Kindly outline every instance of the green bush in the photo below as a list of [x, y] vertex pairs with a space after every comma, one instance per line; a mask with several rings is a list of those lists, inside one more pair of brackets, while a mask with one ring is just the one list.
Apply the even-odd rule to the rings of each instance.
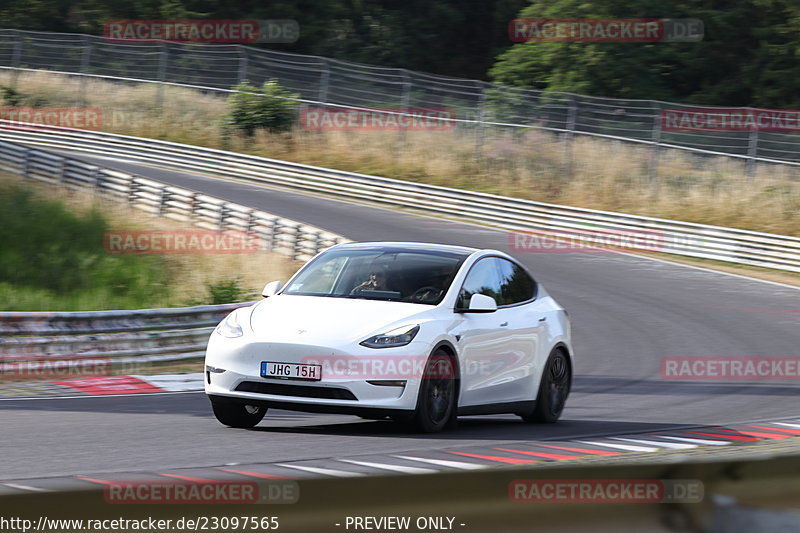
[[171, 276], [166, 259], [160, 256], [114, 255], [106, 253], [103, 246], [104, 235], [108, 228], [107, 220], [98, 210], [79, 215], [70, 211], [63, 202], [36, 198], [30, 189], [18, 186], [0, 186], [0, 296], [0, 309], [24, 311], [45, 310], [130, 309], [164, 305], [169, 301]]
[[223, 129], [226, 133], [235, 130], [239, 130], [251, 137], [257, 129], [264, 129], [273, 133], [278, 133], [290, 130], [296, 121], [298, 104], [294, 99], [300, 98], [300, 94], [292, 93], [280, 86], [277, 80], [272, 79], [264, 83], [261, 90], [246, 81], [232, 88], [237, 91], [229, 99], [228, 104], [229, 110], [224, 120]]

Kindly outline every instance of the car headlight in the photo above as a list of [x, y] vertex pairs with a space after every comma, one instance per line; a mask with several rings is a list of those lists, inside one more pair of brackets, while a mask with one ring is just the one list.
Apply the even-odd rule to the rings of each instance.
[[419, 331], [419, 325], [413, 325], [400, 327], [380, 335], [376, 335], [367, 339], [360, 343], [360, 345], [372, 348], [383, 348], [404, 346], [410, 343]]
[[216, 328], [215, 331], [223, 337], [234, 338], [242, 336], [243, 332], [238, 320], [238, 315], [235, 310], [229, 314]]

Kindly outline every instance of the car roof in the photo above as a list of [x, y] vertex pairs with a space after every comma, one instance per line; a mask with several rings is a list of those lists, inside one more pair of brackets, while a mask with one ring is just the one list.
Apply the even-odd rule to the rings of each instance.
[[418, 251], [447, 252], [460, 254], [468, 256], [481, 250], [475, 248], [451, 245], [431, 243], [409, 242], [353, 242], [340, 244], [335, 246], [336, 250], [341, 248], [364, 250], [375, 250], [382, 249], [396, 251]]

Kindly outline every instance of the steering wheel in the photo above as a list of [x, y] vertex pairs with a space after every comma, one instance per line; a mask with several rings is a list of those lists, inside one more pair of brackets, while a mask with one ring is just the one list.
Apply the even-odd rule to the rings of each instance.
[[[442, 290], [436, 287], [430, 286], [426, 286], [416, 290], [409, 298], [411, 300], [417, 300], [421, 301], [433, 299], [437, 298], [441, 294]], [[424, 297], [425, 293], [432, 293], [436, 295], [431, 298], [430, 296]]]

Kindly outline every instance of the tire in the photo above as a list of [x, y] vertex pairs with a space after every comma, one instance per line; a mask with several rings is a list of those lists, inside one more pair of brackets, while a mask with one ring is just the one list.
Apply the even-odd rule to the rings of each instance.
[[563, 349], [557, 348], [550, 355], [545, 366], [536, 400], [536, 405], [532, 413], [520, 415], [524, 421], [532, 423], [555, 423], [560, 417], [570, 391], [571, 383], [571, 370], [567, 355]]
[[451, 356], [442, 350], [437, 350], [428, 360], [421, 382], [417, 400], [417, 405], [411, 420], [412, 428], [419, 432], [428, 433], [434, 433], [442, 431], [445, 427], [451, 427], [455, 424], [456, 414], [456, 386], [454, 362]]
[[213, 412], [218, 421], [227, 426], [235, 428], [251, 428], [257, 425], [264, 417], [267, 411], [266, 407], [243, 404], [210, 397]]

